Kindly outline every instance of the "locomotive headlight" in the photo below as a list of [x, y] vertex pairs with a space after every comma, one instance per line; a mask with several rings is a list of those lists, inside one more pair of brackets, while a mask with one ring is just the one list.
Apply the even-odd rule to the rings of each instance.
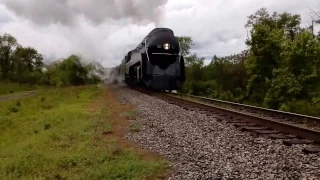
[[163, 46], [165, 50], [169, 50], [170, 48], [170, 44], [166, 43], [163, 45]]

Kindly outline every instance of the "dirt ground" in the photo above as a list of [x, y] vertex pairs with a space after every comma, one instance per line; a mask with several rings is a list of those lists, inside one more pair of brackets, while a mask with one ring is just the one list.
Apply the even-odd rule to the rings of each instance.
[[[101, 98], [92, 104], [93, 107], [100, 106], [100, 107], [104, 105], [109, 110], [107, 111], [111, 113], [107, 119], [111, 124], [112, 130], [107, 132], [103, 132], [103, 135], [107, 138], [111, 138], [116, 139], [117, 145], [118, 143], [119, 148], [128, 148], [132, 149], [142, 158], [149, 160], [155, 160], [164, 159], [158, 154], [142, 148], [138, 145], [134, 143], [123, 138], [129, 131], [129, 119], [123, 114], [134, 109], [135, 108], [133, 105], [127, 104], [124, 105], [118, 102], [116, 98], [115, 92], [117, 89], [122, 87], [104, 87], [103, 98]], [[165, 173], [160, 176], [146, 178], [147, 180], [152, 179], [166, 179], [172, 172], [169, 168]]]

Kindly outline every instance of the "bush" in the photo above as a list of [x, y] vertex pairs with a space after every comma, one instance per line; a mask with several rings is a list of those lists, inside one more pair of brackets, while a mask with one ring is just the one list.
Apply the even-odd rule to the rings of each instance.
[[228, 90], [229, 91], [226, 91], [222, 93], [219, 95], [219, 99], [227, 101], [234, 101], [234, 98], [232, 93]]
[[306, 100], [295, 100], [295, 99], [291, 101], [286, 103], [283, 103], [279, 109], [283, 111], [293, 112], [296, 113], [308, 115], [315, 116], [319, 116], [320, 114], [320, 105], [318, 104], [313, 105], [309, 102]]

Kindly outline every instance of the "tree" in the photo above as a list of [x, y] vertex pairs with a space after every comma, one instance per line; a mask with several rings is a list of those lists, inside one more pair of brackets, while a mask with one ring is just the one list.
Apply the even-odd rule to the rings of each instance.
[[60, 77], [63, 83], [65, 84], [78, 85], [85, 84], [87, 78], [88, 70], [82, 65], [80, 61], [80, 57], [75, 55], [71, 55], [60, 64], [59, 69], [61, 72]]
[[197, 80], [199, 81], [203, 79], [205, 74], [204, 75], [204, 71], [202, 69], [204, 66], [204, 58], [202, 58], [198, 57], [196, 53], [193, 54], [185, 58], [185, 63], [187, 67], [186, 68], [186, 73], [189, 78], [187, 79], [192, 80]]
[[180, 47], [181, 55], [185, 57], [189, 55], [190, 53], [190, 49], [193, 44], [194, 46], [193, 41], [191, 38], [192, 37], [182, 36], [178, 36], [176, 37], [180, 45]]
[[[187, 93], [243, 103], [245, 103], [277, 109], [288, 110], [295, 112], [301, 112], [314, 115], [320, 115], [320, 75], [320, 37], [314, 38], [310, 30], [306, 28], [301, 27], [301, 19], [299, 14], [280, 13], [282, 14], [275, 13], [271, 14], [265, 8], [261, 8], [255, 13], [249, 17], [246, 27], [250, 29], [250, 36], [246, 41], [248, 49], [238, 54], [224, 57], [213, 56], [211, 63], [204, 66], [203, 59], [196, 54], [190, 54], [190, 47], [187, 42], [186, 49], [186, 81], [181, 90], [183, 93]], [[190, 38], [188, 42], [193, 42]], [[184, 42], [181, 38], [179, 41]]]
[[278, 14], [274, 12], [271, 16], [264, 7], [249, 17], [246, 27], [251, 27], [251, 38], [245, 41], [249, 48], [250, 52], [248, 58], [245, 63], [250, 79], [247, 88], [248, 97], [253, 96], [253, 98], [258, 103], [262, 103], [267, 91], [269, 85], [265, 82], [272, 80], [274, 76], [273, 70], [281, 67], [284, 63], [285, 57], [283, 53], [289, 47], [296, 37], [301, 32], [300, 23], [300, 15], [294, 15], [287, 13]]
[[101, 64], [95, 62], [84, 64], [81, 62], [81, 58], [79, 56], [73, 55], [61, 61], [54, 62], [48, 65], [44, 66], [43, 60], [44, 61], [43, 57], [35, 48], [31, 47], [24, 47], [18, 44], [16, 39], [12, 36], [8, 34], [4, 34], [3, 36], [0, 36], [0, 78], [6, 80], [12, 81], [20, 83], [41, 84], [52, 85], [56, 86], [67, 85], [79, 85], [93, 83], [99, 83], [103, 74], [103, 68]]
[[264, 102], [269, 108], [278, 109], [279, 109], [282, 104], [292, 100], [294, 96], [295, 97], [298, 97], [301, 93], [303, 88], [302, 86], [297, 79], [291, 72], [290, 74], [289, 68], [285, 68], [283, 69], [278, 69], [273, 71], [275, 78], [271, 80], [269, 89], [264, 100]]
[[17, 41], [12, 35], [8, 34], [4, 34], [3, 36], [0, 36], [0, 67], [1, 77], [4, 79], [8, 78], [8, 74], [10, 73], [10, 67], [12, 67], [12, 54], [14, 50], [18, 45]]
[[24, 67], [19, 67], [19, 72], [27, 70], [28, 72], [39, 71], [42, 69], [43, 65], [43, 59], [42, 55], [37, 52], [37, 50], [31, 47], [23, 48], [25, 47], [19, 46], [18, 46], [15, 51], [14, 54], [14, 61], [16, 61], [21, 66], [25, 66], [26, 69], [20, 69]]
[[51, 85], [59, 86], [76, 85], [74, 86], [80, 85], [100, 82], [103, 74], [102, 65], [99, 63], [89, 63], [86, 65], [82, 62], [81, 57], [76, 55], [72, 55], [67, 58], [60, 61], [57, 61], [53, 63], [47, 67], [47, 71], [45, 74], [47, 78], [47, 82]]
[[297, 78], [302, 87], [302, 93], [299, 98], [303, 98], [310, 99], [311, 97], [311, 92], [316, 90], [317, 86], [319, 83], [318, 73], [318, 69], [320, 62], [320, 56], [319, 58], [320, 50], [320, 43], [318, 40], [314, 39], [312, 33], [308, 31], [305, 31], [297, 35], [294, 42], [290, 43], [290, 49], [286, 51], [286, 65], [289, 69], [292, 74]]
[[210, 65], [214, 63], [220, 59], [215, 55], [214, 55], [211, 62], [210, 61]]

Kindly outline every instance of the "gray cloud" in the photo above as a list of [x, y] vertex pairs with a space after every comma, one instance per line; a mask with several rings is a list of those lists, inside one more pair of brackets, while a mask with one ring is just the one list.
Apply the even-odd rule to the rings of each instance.
[[171, 7], [167, 10], [172, 11], [176, 11], [187, 10], [192, 8], [195, 6], [192, 4], [180, 4], [173, 7]]
[[[196, 53], [200, 56], [210, 59], [209, 57], [214, 55], [221, 56], [225, 56], [240, 52], [246, 48], [245, 41], [247, 37], [247, 29], [244, 27], [248, 19], [248, 16], [254, 13], [259, 9], [265, 6], [271, 14], [275, 11], [279, 13], [287, 12], [295, 14], [300, 14], [302, 17], [302, 26], [306, 26], [306, 21], [310, 19], [309, 12], [309, 7], [317, 7], [317, 0], [280, 0], [282, 1], [266, 0], [257, 1], [255, 0], [205, 0], [201, 1], [193, 0], [178, 0], [168, 1], [176, 4], [171, 4], [170, 7], [171, 11], [167, 12], [166, 26], [172, 27], [177, 35], [191, 36], [196, 45], [192, 47], [192, 52]], [[194, 7], [190, 9], [184, 9], [180, 11], [176, 11], [183, 3], [188, 4], [194, 4]]]
[[58, 22], [64, 24], [72, 24], [74, 21], [75, 23], [73, 13], [66, 5], [64, 1], [46, 0], [45, 1], [41, 0], [3, 0], [4, 5], [9, 9], [15, 12], [17, 15], [22, 16], [28, 19], [30, 19], [34, 22], [40, 24], [47, 24], [56, 23]]
[[12, 17], [7, 9], [3, 6], [2, 7], [0, 3], [0, 25], [3, 24], [7, 23], [8, 22], [12, 21]]
[[154, 1], [146, 0], [90, 0], [22, 0], [2, 0], [5, 6], [16, 13], [18, 15], [31, 20], [35, 23], [43, 25], [47, 25], [53, 23], [60, 23], [64, 25], [74, 25], [83, 18], [87, 19], [96, 25], [98, 25], [109, 19], [119, 20], [126, 19], [130, 19], [133, 24], [144, 24], [152, 22], [159, 26], [163, 17], [163, 7], [169, 0], [158, 0]]
[[216, 33], [215, 36], [217, 41], [220, 42], [226, 43], [227, 42], [234, 39], [238, 39], [242, 38], [243, 34], [239, 33], [239, 31], [230, 30], [229, 28], [229, 30], [221, 31]]
[[[310, 17], [310, 7], [320, 7], [317, 0], [283, 0], [279, 1], [269, 0], [220, 0], [167, 0], [147, 0], [54, 0], [0, 0], [0, 18], [4, 23], [0, 23], [0, 34], [9, 33], [15, 36], [21, 45], [34, 47], [45, 56], [46, 60], [50, 61], [66, 57], [73, 53], [78, 54], [88, 60], [102, 60], [103, 65], [111, 67], [119, 64], [127, 52], [138, 45], [141, 41], [155, 26], [154, 21], [164, 26], [172, 29], [177, 36], [191, 36], [195, 44], [191, 51], [196, 53], [200, 56], [205, 57], [208, 64], [213, 55], [222, 56], [238, 53], [247, 48], [245, 42], [247, 35], [247, 31], [244, 26], [248, 16], [262, 7], [266, 7], [270, 13], [276, 11], [280, 13], [286, 11], [290, 13], [297, 13], [302, 15], [302, 25], [306, 26]], [[320, 30], [319, 24], [315, 30]], [[163, 10], [160, 5], [165, 5]]]
[[204, 41], [194, 41], [193, 43], [194, 45], [192, 47], [193, 50], [200, 50], [204, 48], [210, 47], [212, 42], [211, 40], [206, 40]]

